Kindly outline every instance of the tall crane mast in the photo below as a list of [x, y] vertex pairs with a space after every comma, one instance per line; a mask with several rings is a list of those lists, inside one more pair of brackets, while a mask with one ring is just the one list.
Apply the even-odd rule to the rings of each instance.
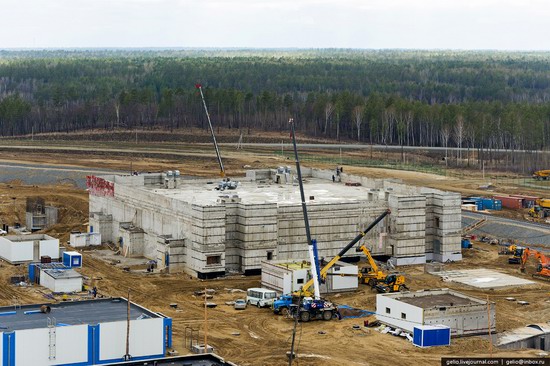
[[314, 245], [312, 240], [311, 235], [308, 216], [306, 203], [302, 180], [301, 171], [296, 142], [294, 121], [290, 117], [289, 122], [291, 130], [296, 167], [300, 192], [301, 198], [301, 202], [308, 246], [308, 250], [310, 258], [312, 275], [313, 279], [314, 289], [314, 299], [320, 299], [320, 291], [317, 261], [315, 257], [314, 250]]
[[205, 100], [201, 84], [195, 84], [196, 88], [199, 90], [203, 104], [204, 109], [206, 114], [210, 130], [214, 145], [220, 170], [220, 175], [223, 179], [225, 176], [225, 171], [223, 163], [221, 157], [218, 145], [216, 139], [211, 120]]

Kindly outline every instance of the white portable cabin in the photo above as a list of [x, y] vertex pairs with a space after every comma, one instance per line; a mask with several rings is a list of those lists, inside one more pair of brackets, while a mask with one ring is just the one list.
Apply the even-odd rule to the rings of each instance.
[[78, 292], [82, 291], [82, 275], [71, 269], [44, 269], [40, 271], [40, 284], [45, 287], [56, 293], [63, 293]]

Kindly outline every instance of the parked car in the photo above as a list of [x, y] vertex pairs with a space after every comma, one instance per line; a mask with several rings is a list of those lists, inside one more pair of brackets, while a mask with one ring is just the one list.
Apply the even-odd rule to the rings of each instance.
[[4, 235], [7, 234], [7, 231], [3, 230], [4, 229], [0, 229], [0, 235]]
[[247, 305], [246, 300], [242, 299], [237, 299], [234, 304], [234, 308], [237, 310], [242, 310], [246, 309]]

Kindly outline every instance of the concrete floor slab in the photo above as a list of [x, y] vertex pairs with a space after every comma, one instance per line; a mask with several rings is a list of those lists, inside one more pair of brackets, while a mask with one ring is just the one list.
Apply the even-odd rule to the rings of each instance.
[[[201, 205], [216, 204], [218, 197], [236, 195], [246, 204], [280, 203], [287, 204], [299, 204], [301, 200], [298, 185], [250, 182], [244, 181], [239, 184], [238, 188], [234, 190], [216, 191], [217, 181], [212, 184], [190, 181], [183, 184], [181, 188], [175, 189], [151, 188], [142, 188], [160, 195], [183, 201]], [[320, 179], [308, 178], [304, 186], [305, 193], [308, 204], [320, 204], [350, 202], [365, 201], [370, 190], [362, 186], [356, 187], [345, 186], [344, 184], [328, 182]]]
[[483, 289], [488, 288], [493, 288], [515, 286], [522, 286], [534, 284], [534, 282], [488, 269], [480, 268], [481, 269], [460, 270], [436, 272], [434, 273], [449, 281], [456, 282]]

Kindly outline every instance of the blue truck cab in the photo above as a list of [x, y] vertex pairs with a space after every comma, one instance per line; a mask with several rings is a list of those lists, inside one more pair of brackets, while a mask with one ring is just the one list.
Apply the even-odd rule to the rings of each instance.
[[273, 306], [272, 307], [275, 314], [282, 314], [286, 315], [290, 306], [293, 302], [293, 297], [291, 294], [287, 294], [279, 297], [273, 302]]

